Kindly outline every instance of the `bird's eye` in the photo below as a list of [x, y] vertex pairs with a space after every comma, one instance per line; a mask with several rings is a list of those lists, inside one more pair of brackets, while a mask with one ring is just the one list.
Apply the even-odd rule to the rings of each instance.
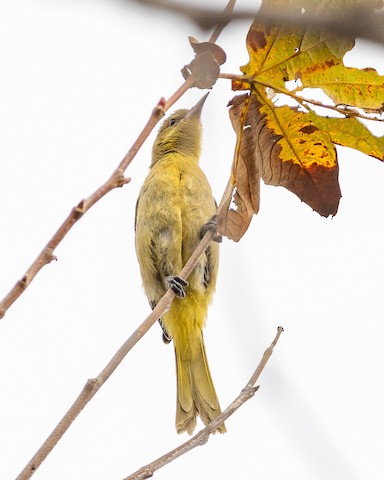
[[171, 126], [174, 126], [176, 124], [176, 120], [175, 118], [171, 118], [169, 122], [170, 127]]

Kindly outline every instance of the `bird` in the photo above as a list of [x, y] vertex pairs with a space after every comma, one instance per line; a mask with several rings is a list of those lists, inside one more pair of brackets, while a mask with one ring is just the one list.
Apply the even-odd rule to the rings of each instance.
[[[200, 116], [207, 94], [191, 109], [179, 109], [165, 119], [160, 128], [152, 149], [152, 159], [149, 172], [141, 188], [136, 206], [135, 227], [135, 246], [144, 289], [152, 310], [170, 287], [176, 294], [170, 308], [159, 321], [163, 329], [163, 339], [165, 343], [173, 342], [175, 353], [177, 385], [176, 412], [176, 429], [178, 433], [187, 432], [191, 435], [196, 427], [197, 415], [206, 426], [221, 413], [220, 405], [212, 380], [207, 360], [203, 335], [208, 308], [215, 289], [218, 269], [219, 253], [219, 242], [211, 242], [187, 280], [177, 276], [206, 231], [214, 226], [216, 206], [209, 182], [199, 165], [202, 131]], [[227, 430], [223, 422], [216, 431], [223, 433]]]

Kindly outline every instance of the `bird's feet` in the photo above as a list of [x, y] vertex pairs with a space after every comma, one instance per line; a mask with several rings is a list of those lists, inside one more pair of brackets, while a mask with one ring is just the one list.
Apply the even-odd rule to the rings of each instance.
[[217, 216], [216, 214], [212, 216], [212, 217], [205, 225], [204, 223], [200, 233], [202, 239], [207, 231], [213, 231], [214, 233], [213, 241], [220, 243], [222, 242], [222, 236], [216, 234], [217, 230]]
[[177, 297], [181, 299], [185, 298], [186, 294], [184, 287], [188, 286], [188, 282], [184, 279], [178, 276], [169, 276], [165, 277], [165, 282], [168, 288], [171, 288]]

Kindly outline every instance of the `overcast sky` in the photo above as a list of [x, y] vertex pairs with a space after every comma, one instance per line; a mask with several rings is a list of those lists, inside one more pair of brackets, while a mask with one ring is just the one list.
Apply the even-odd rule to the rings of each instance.
[[[259, 382], [261, 386], [255, 397], [227, 421], [228, 434], [213, 436], [209, 442], [154, 474], [159, 479], [229, 478], [339, 480], [382, 479], [384, 468], [383, 446], [384, 398], [383, 369], [384, 351], [383, 243], [384, 239], [384, 172], [382, 162], [345, 148], [338, 148], [342, 197], [337, 217], [325, 220], [285, 189], [262, 185], [260, 212], [239, 244], [223, 240], [217, 292], [209, 312], [205, 338], [213, 378], [223, 409], [236, 397], [249, 378], [280, 324], [286, 329]], [[158, 98], [170, 96], [183, 81], [179, 69], [193, 58], [187, 35], [204, 40], [210, 35], [180, 18], [116, 1], [87, 0], [0, 0], [1, 85], [0, 94], [0, 219], [0, 297], [4, 296], [22, 275], [71, 210], [108, 178], [140, 132]], [[88, 378], [96, 376], [124, 341], [150, 312], [139, 275], [134, 246], [134, 213], [137, 194], [148, 170], [155, 131], [127, 171], [133, 182], [108, 194], [73, 228], [56, 251], [58, 260], [45, 267], [0, 323], [0, 479], [14, 479], [73, 402]], [[175, 385], [174, 348], [163, 345], [160, 328], [156, 324], [135, 348], [89, 404], [36, 473], [35, 480], [120, 479], [189, 438], [175, 434]], [[229, 175], [235, 139], [225, 107], [234, 94], [228, 81], [220, 80], [213, 89], [203, 110], [204, 141], [201, 165], [210, 180], [216, 199], [220, 199]], [[245, 37], [250, 21], [228, 26], [218, 41], [229, 57], [222, 71], [234, 73], [247, 61]], [[383, 47], [361, 42], [345, 58], [347, 65], [376, 68], [383, 76]], [[176, 105], [189, 108], [206, 92], [192, 89]], [[383, 124], [370, 127], [383, 136]], [[238, 6], [250, 6], [255, 2], [238, 0]], [[218, 0], [209, 5], [225, 6]]]

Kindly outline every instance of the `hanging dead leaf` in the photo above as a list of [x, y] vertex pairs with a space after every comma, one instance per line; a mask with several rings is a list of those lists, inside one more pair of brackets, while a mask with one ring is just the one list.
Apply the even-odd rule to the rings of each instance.
[[195, 53], [195, 57], [190, 64], [183, 66], [182, 73], [185, 79], [192, 75], [194, 80], [194, 86], [203, 89], [210, 89], [217, 81], [220, 71], [220, 67], [226, 60], [226, 55], [223, 49], [214, 43], [208, 42], [199, 42], [193, 37], [189, 37], [190, 43]]
[[206, 52], [210, 52], [215, 59], [219, 65], [223, 65], [226, 61], [226, 55], [224, 51], [221, 47], [214, 43], [210, 42], [200, 42], [193, 36], [188, 37], [190, 44], [194, 51], [196, 55]]
[[[257, 136], [255, 136], [256, 128], [252, 129], [249, 128], [248, 119], [249, 114], [248, 107], [249, 100], [248, 95], [235, 97], [229, 104], [230, 108], [230, 116], [232, 123], [237, 135], [237, 141], [234, 158], [230, 183], [224, 196], [224, 203], [218, 217], [218, 232], [235, 241], [239, 241], [248, 228], [253, 215], [257, 213], [259, 209], [260, 172], [258, 163], [254, 161], [254, 153], [256, 148]], [[235, 208], [230, 207], [233, 201]]]

